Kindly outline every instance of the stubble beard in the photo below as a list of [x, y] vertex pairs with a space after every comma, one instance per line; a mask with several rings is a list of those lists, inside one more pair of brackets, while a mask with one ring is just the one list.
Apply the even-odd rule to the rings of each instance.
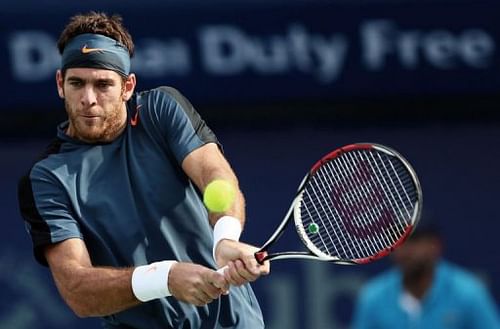
[[113, 108], [109, 112], [109, 114], [105, 114], [97, 125], [89, 125], [84, 122], [82, 118], [78, 116], [76, 111], [72, 109], [70, 104], [65, 100], [65, 107], [66, 107], [70, 124], [72, 130], [71, 137], [81, 140], [88, 143], [104, 143], [111, 142], [119, 136], [125, 127], [126, 117], [126, 113], [123, 102], [120, 101], [112, 105]]

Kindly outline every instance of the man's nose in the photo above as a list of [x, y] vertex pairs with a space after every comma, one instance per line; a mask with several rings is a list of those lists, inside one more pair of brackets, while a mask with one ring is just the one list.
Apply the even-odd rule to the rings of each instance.
[[96, 104], [97, 103], [97, 99], [96, 94], [94, 90], [95, 89], [90, 86], [84, 88], [81, 100], [83, 106], [91, 106]]

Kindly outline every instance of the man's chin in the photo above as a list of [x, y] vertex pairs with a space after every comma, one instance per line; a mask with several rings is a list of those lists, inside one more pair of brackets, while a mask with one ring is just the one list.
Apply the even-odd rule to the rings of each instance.
[[123, 129], [117, 125], [112, 121], [110, 125], [107, 120], [106, 123], [101, 121], [101, 119], [97, 120], [92, 119], [90, 120], [77, 121], [75, 127], [75, 136], [76, 138], [88, 143], [105, 143], [110, 142], [116, 138], [117, 138]]
[[422, 276], [428, 273], [433, 267], [431, 263], [427, 262], [419, 262], [407, 267], [403, 269], [403, 271], [407, 277], [417, 278]]
[[93, 129], [85, 128], [87, 129], [82, 129], [77, 132], [76, 138], [85, 142], [90, 143], [96, 143], [101, 142], [105, 139], [105, 135], [103, 131], [100, 129]]

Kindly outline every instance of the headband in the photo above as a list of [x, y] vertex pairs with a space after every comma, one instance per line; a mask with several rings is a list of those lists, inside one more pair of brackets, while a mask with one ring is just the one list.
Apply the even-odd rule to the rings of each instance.
[[114, 71], [125, 77], [129, 75], [130, 71], [130, 56], [127, 48], [116, 40], [99, 34], [85, 33], [87, 34], [81, 34], [71, 39], [64, 49], [62, 54], [61, 67], [63, 71], [69, 68], [93, 68], [106, 69]]

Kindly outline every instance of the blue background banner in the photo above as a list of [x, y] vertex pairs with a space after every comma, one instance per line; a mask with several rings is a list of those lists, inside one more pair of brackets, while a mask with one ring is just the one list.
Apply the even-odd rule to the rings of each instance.
[[500, 26], [497, 17], [500, 3], [492, 1], [390, 1], [316, 2], [292, 1], [287, 3], [273, 2], [222, 2], [211, 5], [195, 5], [191, 2], [174, 5], [159, 1], [140, 3], [125, 2], [118, 6], [89, 3], [83, 6], [65, 4], [55, 10], [49, 5], [25, 9], [23, 0], [19, 5], [0, 11], [0, 61], [5, 64], [0, 87], [8, 95], [0, 106], [0, 110], [47, 111], [59, 105], [54, 88], [54, 71], [61, 65], [55, 44], [68, 16], [87, 10], [105, 10], [122, 15], [136, 41], [136, 56], [132, 66], [138, 76], [140, 87], [147, 88], [161, 84], [176, 85], [197, 103], [242, 104], [289, 100], [334, 100], [357, 97], [374, 98], [397, 96], [404, 97], [446, 95], [489, 95], [497, 93], [500, 87], [500, 59], [499, 52]]

